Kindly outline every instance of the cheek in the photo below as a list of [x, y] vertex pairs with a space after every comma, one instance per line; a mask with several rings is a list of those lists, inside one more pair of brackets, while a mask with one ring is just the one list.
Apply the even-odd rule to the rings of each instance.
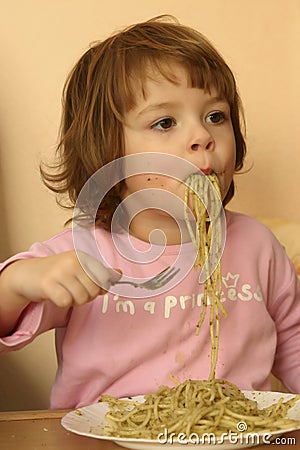
[[139, 153], [146, 153], [153, 150], [153, 145], [151, 139], [149, 139], [149, 135], [143, 131], [129, 129], [125, 129], [124, 134], [124, 154], [129, 155]]
[[164, 188], [164, 182], [163, 177], [158, 176], [150, 174], [139, 174], [141, 175], [137, 175], [126, 178], [125, 182], [124, 182], [127, 193], [128, 194], [144, 189], [153, 188]]
[[135, 192], [140, 191], [144, 189], [160, 189], [169, 192], [178, 196], [182, 199], [184, 199], [184, 185], [177, 180], [171, 177], [161, 175], [151, 174], [142, 174], [140, 175], [132, 176], [127, 178], [124, 182], [124, 187], [122, 195], [122, 198], [124, 198]]
[[142, 189], [153, 188], [168, 190], [172, 191], [177, 188], [179, 183], [174, 179], [170, 177], [162, 175], [150, 174], [145, 173], [145, 174], [136, 175], [131, 177], [129, 177], [125, 180], [126, 186], [134, 188], [134, 190]]
[[236, 155], [235, 151], [234, 151], [231, 158], [230, 159], [227, 163], [225, 170], [225, 173], [228, 178], [232, 179], [233, 175], [234, 175], [236, 160]]
[[235, 148], [230, 155], [230, 157], [228, 157], [224, 163], [223, 170], [219, 176], [220, 182], [221, 187], [222, 199], [224, 199], [227, 193], [233, 178], [235, 170], [235, 165], [236, 159], [235, 154]]
[[224, 170], [226, 178], [230, 178], [230, 181], [232, 178], [235, 170], [236, 158], [236, 146], [234, 137], [233, 132], [231, 138], [227, 144], [227, 149], [226, 156], [224, 162]]

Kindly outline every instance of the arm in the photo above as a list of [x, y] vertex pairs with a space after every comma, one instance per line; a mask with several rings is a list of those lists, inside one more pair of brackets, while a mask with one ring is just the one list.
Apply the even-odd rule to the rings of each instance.
[[299, 357], [300, 351], [300, 282], [295, 278], [290, 284], [286, 292], [281, 292], [279, 296], [275, 316], [275, 323], [277, 331], [277, 345], [275, 361], [273, 372], [284, 384], [290, 392], [300, 393], [300, 361]]
[[279, 378], [290, 391], [300, 393], [300, 361], [299, 357], [300, 351], [300, 281], [297, 277], [293, 266], [286, 256], [277, 251], [276, 258], [276, 263], [274, 266], [274, 282], [272, 286], [271, 294], [272, 300], [270, 301], [269, 310], [274, 320], [277, 332], [277, 345], [274, 365], [273, 370], [274, 375]]
[[97, 273], [97, 280], [95, 283], [82, 267], [77, 257], [76, 252], [73, 250], [54, 255], [43, 257], [24, 259], [16, 261], [6, 267], [1, 274], [0, 279], [0, 336], [3, 336], [12, 330], [16, 324], [22, 312], [30, 302], [40, 302], [49, 300], [60, 308], [81, 305], [92, 300], [98, 295], [102, 294], [108, 289], [111, 280], [119, 279], [118, 275], [87, 255], [85, 259], [86, 264], [89, 268], [89, 273]]
[[12, 330], [16, 324], [22, 312], [30, 302], [20, 294], [12, 287], [10, 287], [14, 285], [14, 275], [19, 267], [19, 263], [23, 261], [21, 260], [10, 265], [1, 273], [0, 278], [0, 336], [4, 336]]

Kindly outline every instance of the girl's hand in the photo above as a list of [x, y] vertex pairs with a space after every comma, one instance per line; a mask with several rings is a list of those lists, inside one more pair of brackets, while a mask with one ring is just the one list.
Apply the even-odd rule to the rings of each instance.
[[[121, 277], [121, 273], [108, 269], [89, 255], [82, 253], [80, 255], [80, 264], [75, 250], [62, 253], [47, 257], [27, 259], [17, 261], [6, 268], [3, 274], [7, 271], [11, 271], [10, 277], [13, 282], [12, 286], [16, 294], [22, 297], [29, 302], [40, 302], [45, 300], [49, 300], [59, 307], [65, 307], [81, 305], [93, 300], [96, 296], [104, 293], [108, 290], [111, 281], [116, 281]], [[89, 270], [84, 270], [81, 263]], [[93, 274], [93, 281], [88, 274]]]

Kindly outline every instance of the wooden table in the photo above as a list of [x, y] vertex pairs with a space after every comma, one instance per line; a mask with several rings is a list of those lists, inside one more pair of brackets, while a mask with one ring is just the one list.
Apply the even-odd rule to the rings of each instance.
[[[68, 411], [48, 411], [0, 412], [0, 450], [85, 450], [121, 450], [121, 447], [109, 441], [105, 441], [87, 437], [76, 435], [65, 430], [60, 423], [61, 417]], [[279, 441], [272, 446], [272, 450], [279, 445], [292, 448], [295, 450], [300, 450], [300, 430], [295, 432], [283, 435], [280, 442]], [[254, 448], [266, 450], [269, 447], [265, 445]], [[192, 445], [187, 448], [198, 448], [200, 447]], [[157, 447], [163, 450], [164, 445]], [[183, 445], [183, 450], [187, 446]], [[222, 445], [218, 446], [222, 450]]]
[[5, 412], [0, 412], [0, 449], [3, 450], [96, 450], [121, 450], [121, 447], [109, 441], [105, 441], [77, 435], [65, 430], [60, 424], [61, 418], [69, 411], [48, 410], [43, 411]]

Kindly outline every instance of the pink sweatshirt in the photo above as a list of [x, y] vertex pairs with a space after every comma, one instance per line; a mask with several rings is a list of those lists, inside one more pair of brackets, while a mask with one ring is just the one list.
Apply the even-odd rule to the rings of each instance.
[[[195, 332], [201, 309], [202, 287], [198, 282], [199, 272], [191, 270], [179, 284], [166, 292], [146, 298], [135, 298], [123, 287], [124, 296], [108, 293], [83, 306], [69, 309], [59, 309], [49, 302], [29, 305], [24, 312], [13, 334], [0, 339], [0, 352], [6, 352], [17, 349], [27, 344], [44, 331], [55, 328], [58, 359], [58, 370], [51, 397], [51, 408], [74, 408], [96, 402], [101, 394], [108, 393], [117, 396], [131, 396], [156, 390], [161, 384], [173, 385], [174, 378], [181, 382], [189, 378], [207, 379], [210, 371], [210, 348], [209, 327], [207, 317], [197, 337]], [[222, 302], [228, 314], [226, 318], [221, 315], [220, 345], [216, 377], [228, 379], [244, 389], [269, 390], [271, 370], [291, 391], [300, 393], [300, 285], [293, 267], [281, 245], [267, 228], [253, 219], [244, 215], [226, 211], [227, 237], [222, 262], [223, 287]], [[132, 263], [115, 251], [110, 234], [100, 228], [96, 233], [97, 244], [110, 265], [134, 276], [150, 276], [172, 264], [178, 251], [178, 246], [168, 246], [163, 254], [155, 263], [149, 264]], [[28, 252], [18, 254], [0, 266], [2, 270], [10, 261], [22, 258], [41, 257], [73, 249], [72, 230], [66, 230], [43, 243], [35, 243]], [[141, 251], [148, 249], [148, 244], [131, 237], [132, 243]], [[183, 252], [188, 260], [194, 249], [191, 243], [183, 244]], [[125, 234], [121, 239], [126, 247]]]

